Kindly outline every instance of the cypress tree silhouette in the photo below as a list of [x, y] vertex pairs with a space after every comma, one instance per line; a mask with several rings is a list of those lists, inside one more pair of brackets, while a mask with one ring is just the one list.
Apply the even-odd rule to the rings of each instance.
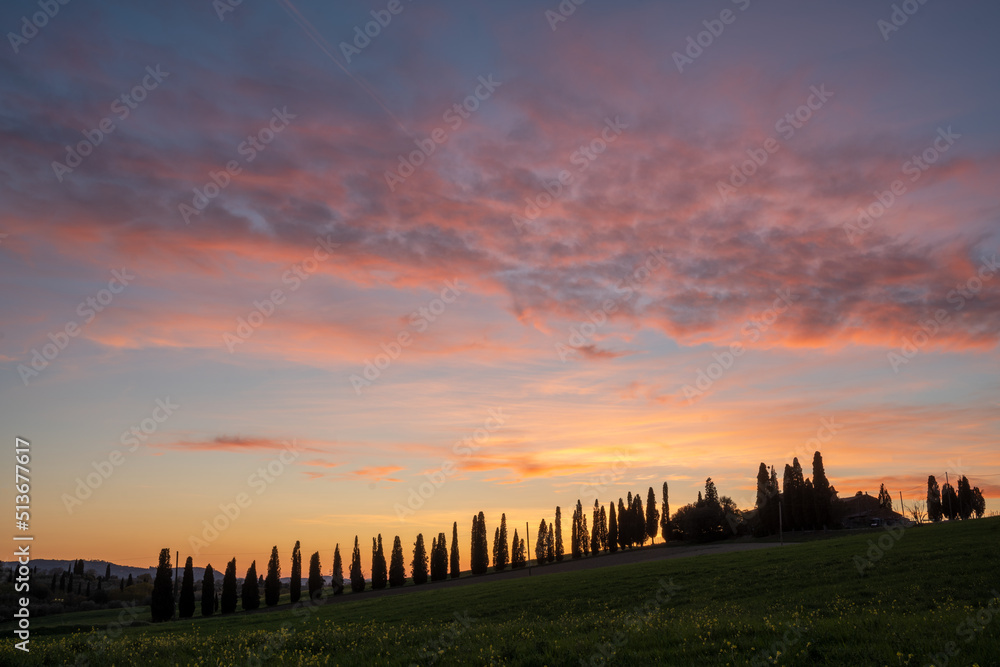
[[405, 570], [404, 557], [399, 536], [396, 535], [390, 559], [388, 578], [389, 587], [397, 587], [405, 584], [406, 575]]
[[339, 543], [337, 543], [335, 547], [331, 580], [331, 586], [333, 589], [335, 595], [342, 594], [344, 586], [344, 581], [342, 561], [339, 549]]
[[178, 614], [179, 618], [189, 618], [193, 617], [196, 605], [195, 600], [193, 570], [193, 562], [190, 556], [186, 560], [181, 586], [178, 607]]
[[884, 484], [881, 484], [879, 493], [878, 497], [878, 501], [881, 508], [889, 510], [892, 510], [892, 501], [891, 496]]
[[324, 586], [325, 581], [321, 574], [320, 554], [317, 550], [310, 558], [309, 573], [307, 582], [307, 586], [310, 600], [318, 600], [322, 598], [323, 594], [322, 590]]
[[498, 532], [498, 542], [497, 553], [494, 559], [494, 567], [495, 571], [501, 571], [505, 570], [509, 562], [508, 538], [505, 513], [502, 513], [501, 522]]
[[524, 567], [525, 563], [525, 555], [523, 545], [523, 541], [519, 540], [517, 530], [515, 527], [511, 548], [511, 569], [518, 569]]
[[105, 576], [105, 580], [110, 580], [111, 576], [111, 568], [110, 561], [106, 566]]
[[453, 523], [453, 530], [452, 543], [450, 557], [450, 576], [452, 579], [460, 577], [460, 564], [458, 542], [457, 521]]
[[964, 475], [959, 478], [957, 485], [957, 491], [959, 511], [959, 515], [962, 520], [966, 520], [972, 517], [974, 509], [974, 496], [971, 485], [967, 477]]
[[292, 554], [290, 580], [290, 600], [293, 604], [298, 602], [301, 597], [301, 566], [302, 568], [301, 557], [300, 542], [296, 540]]
[[364, 591], [365, 587], [365, 580], [362, 571], [358, 536], [356, 536], [349, 573], [352, 592], [356, 593]]
[[647, 537], [650, 539], [651, 543], [655, 543], [655, 539], [659, 531], [658, 520], [659, 522], [659, 512], [657, 508], [654, 491], [652, 487], [648, 488], [645, 522], [645, 529]]
[[565, 553], [562, 535], [561, 520], [561, 508], [557, 505], [555, 513], [555, 528], [554, 532], [555, 542], [555, 557], [557, 562], [561, 562], [564, 558]]
[[587, 518], [585, 513], [583, 513], [581, 508], [582, 524], [579, 535], [582, 549], [584, 555], [590, 555], [590, 533], [587, 524]]
[[931, 522], [938, 522], [942, 520], [944, 516], [942, 509], [942, 501], [940, 489], [934, 475], [929, 475], [927, 485], [927, 498], [926, 503], [928, 518]]
[[236, 611], [238, 596], [237, 591], [236, 564], [236, 560], [234, 557], [227, 565], [224, 575], [222, 593], [220, 601], [220, 612], [223, 614], [228, 614]]
[[599, 503], [595, 498], [595, 504], [592, 513], [592, 522], [590, 540], [590, 550], [591, 554], [596, 555], [600, 552], [601, 548], [600, 541], [600, 507]]
[[281, 583], [280, 579], [281, 575], [280, 564], [277, 546], [275, 545], [272, 550], [268, 564], [267, 575], [264, 588], [265, 592], [265, 603], [269, 608], [277, 605], [280, 597], [281, 587]]
[[[821, 452], [815, 451], [812, 465], [816, 528], [825, 528], [832, 527], [832, 505], [833, 501], [830, 484], [826, 474]], [[761, 484], [758, 478], [758, 486]]]
[[608, 526], [607, 546], [610, 552], [613, 553], [617, 552], [619, 547], [618, 542], [618, 530], [619, 532], [617, 517], [614, 502], [610, 503]]
[[127, 582], [126, 583], [126, 587], [134, 585], [133, 584], [132, 574], [130, 573], [128, 576]]
[[244, 610], [254, 610], [260, 607], [260, 595], [258, 578], [254, 560], [251, 565], [247, 572], [241, 591], [241, 605]]
[[553, 525], [549, 523], [546, 541], [546, 556], [547, 562], [551, 563], [555, 561], [554, 540]]
[[431, 559], [431, 581], [437, 581], [445, 580], [448, 576], [449, 560], [446, 537], [443, 532], [438, 534], [434, 541], [435, 545], [432, 550]]
[[[153, 622], [166, 621], [173, 618], [175, 611], [170, 554], [169, 548], [164, 548], [160, 550], [158, 566], [153, 586], [151, 601], [151, 614]], [[82, 561], [78, 561], [77, 568], [82, 565]]]
[[535, 550], [536, 564], [539, 565], [543, 565], [547, 560], [547, 549], [546, 545], [547, 541], [548, 531], [545, 520], [542, 519], [539, 526], [536, 542]]
[[[576, 559], [580, 558], [582, 554], [582, 550], [580, 546], [580, 524], [577, 510], [574, 510], [571, 523], [571, 558]], [[542, 536], [543, 541], [547, 536]]]
[[600, 528], [599, 535], [600, 544], [599, 545], [601, 551], [606, 551], [608, 548], [608, 530], [607, 517], [605, 509], [602, 504], [600, 508], [599, 517]]
[[428, 576], [428, 560], [423, 535], [419, 533], [414, 544], [413, 557], [411, 564], [411, 573], [414, 584], [423, 584], [427, 582]]
[[209, 563], [205, 569], [203, 577], [202, 586], [201, 612], [203, 616], [213, 616], [215, 609], [215, 574], [212, 567]]
[[379, 534], [377, 540], [377, 547], [374, 539], [373, 542], [372, 588], [374, 590], [380, 590], [385, 588], [387, 583], [387, 568], [384, 554], [381, 534]]
[[476, 528], [474, 534], [472, 561], [471, 567], [473, 574], [484, 574], [488, 571], [489, 565], [489, 557], [488, 542], [484, 513], [480, 511], [475, 522]]
[[947, 482], [941, 489], [942, 501], [942, 511], [949, 521], [955, 520], [959, 515], [959, 501], [954, 487]]
[[618, 546], [622, 551], [628, 546], [630, 546], [628, 534], [629, 532], [629, 513], [625, 512], [625, 507], [622, 498], [619, 498], [617, 511], [618, 521]]

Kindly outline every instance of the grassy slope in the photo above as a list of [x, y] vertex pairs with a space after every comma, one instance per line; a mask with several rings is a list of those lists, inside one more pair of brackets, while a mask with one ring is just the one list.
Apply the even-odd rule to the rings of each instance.
[[[884, 531], [758, 551], [621, 566], [423, 592], [325, 605], [310, 611], [245, 614], [128, 628], [96, 653], [87, 642], [105, 633], [86, 634], [53, 627], [33, 639], [31, 656], [17, 655], [18, 664], [72, 663], [76, 653], [88, 652], [92, 664], [245, 664], [250, 655], [290, 664], [428, 664], [427, 654], [437, 655], [437, 664], [510, 663], [534, 665], [603, 664], [603, 655], [620, 664], [743, 665], [756, 658], [771, 665], [780, 641], [787, 640], [777, 664], [926, 665], [952, 641], [958, 650], [948, 665], [995, 665], [1000, 654], [1000, 619], [989, 620], [980, 632], [956, 629], [1000, 592], [1000, 518], [911, 528], [862, 576], [854, 563]], [[118, 611], [63, 615], [61, 623], [104, 623]], [[0, 664], [14, 661], [13, 639], [0, 642]], [[654, 597], [659, 580], [674, 584], [662, 590], [660, 603]]]

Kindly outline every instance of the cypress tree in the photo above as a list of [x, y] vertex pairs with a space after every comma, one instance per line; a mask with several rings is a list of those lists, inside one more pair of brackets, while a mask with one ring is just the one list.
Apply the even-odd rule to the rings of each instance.
[[399, 536], [396, 535], [390, 559], [388, 578], [389, 587], [396, 587], [404, 585], [406, 577], [405, 570], [404, 557]]
[[505, 513], [502, 513], [501, 524], [498, 533], [498, 547], [497, 554], [494, 559], [494, 567], [495, 571], [501, 571], [505, 570], [509, 562], [508, 537]]
[[298, 602], [301, 597], [301, 553], [299, 540], [295, 542], [292, 554], [290, 580], [290, 600], [293, 604]]
[[547, 559], [547, 551], [546, 546], [548, 531], [545, 520], [542, 518], [538, 531], [535, 549], [536, 564], [541, 565], [545, 563]]
[[662, 501], [660, 517], [660, 527], [664, 543], [668, 543], [670, 535], [670, 516], [668, 496], [668, 485], [666, 481], [664, 481], [662, 491]]
[[450, 557], [450, 576], [452, 579], [459, 578], [460, 574], [460, 564], [458, 544], [457, 521], [453, 523], [453, 533]]
[[134, 585], [133, 584], [133, 580], [131, 572], [128, 576], [128, 578], [126, 583], [126, 587]]
[[428, 560], [423, 535], [419, 533], [414, 544], [413, 559], [411, 562], [411, 573], [414, 584], [422, 584], [427, 582], [428, 578]]
[[623, 550], [630, 545], [628, 541], [628, 529], [629, 513], [625, 512], [625, 507], [622, 498], [619, 498], [617, 512], [618, 510], [618, 544], [620, 549]]
[[236, 564], [236, 560], [234, 557], [227, 565], [224, 575], [222, 593], [220, 601], [220, 610], [221, 614], [228, 614], [236, 611], [238, 598], [237, 591]]
[[[169, 548], [165, 548], [160, 551], [158, 565], [153, 587], [151, 601], [151, 614], [153, 622], [167, 621], [174, 617], [175, 609], [173, 591], [172, 574]], [[78, 566], [82, 561], [78, 561]]]
[[955, 520], [959, 515], [959, 504], [958, 497], [953, 486], [946, 482], [941, 491], [942, 499], [942, 511], [949, 521]]
[[929, 475], [927, 485], [927, 498], [926, 502], [928, 518], [931, 522], [940, 522], [943, 518], [941, 491], [934, 475]]
[[571, 531], [571, 559], [579, 559], [583, 551], [580, 547], [579, 522], [576, 510], [575, 509], [572, 516]]
[[373, 543], [372, 590], [380, 590], [385, 588], [387, 584], [387, 568], [384, 553], [381, 534], [378, 534], [377, 543], [377, 549], [374, 539]]
[[521, 548], [518, 536], [517, 529], [515, 528], [512, 542], [510, 552], [511, 569], [517, 569], [524, 566], [524, 554]]
[[[832, 495], [828, 478], [827, 478], [821, 452], [817, 451], [814, 454], [812, 467], [813, 473], [813, 486], [815, 503], [816, 527], [829, 528], [832, 524]], [[758, 486], [761, 484], [758, 476]]]
[[606, 551], [608, 548], [608, 530], [607, 517], [605, 509], [602, 504], [600, 508], [599, 517], [600, 528], [599, 535], [600, 542], [599, 546], [601, 551]]
[[970, 482], [964, 474], [959, 479], [957, 485], [957, 495], [958, 499], [959, 515], [962, 520], [966, 520], [972, 517], [974, 509], [974, 496]]
[[560, 562], [563, 560], [565, 551], [562, 537], [561, 520], [561, 508], [557, 505], [555, 513], [555, 527], [554, 531], [555, 543], [555, 555], [556, 561]]
[[480, 511], [475, 522], [475, 528], [473, 545], [472, 562], [472, 570], [473, 574], [484, 574], [488, 571], [489, 565], [489, 549], [484, 513]]
[[189, 618], [193, 617], [196, 605], [195, 600], [193, 572], [193, 562], [190, 556], [186, 560], [181, 586], [178, 607], [178, 614], [179, 618]]
[[277, 546], [275, 545], [272, 550], [268, 564], [267, 575], [264, 588], [265, 594], [265, 603], [269, 608], [277, 605], [280, 597], [281, 587], [280, 575], [281, 576], [280, 564]]
[[892, 510], [892, 502], [891, 495], [888, 491], [883, 482], [880, 486], [880, 489], [878, 499], [879, 504], [882, 509]]
[[659, 522], [659, 512], [657, 508], [654, 491], [652, 487], [648, 488], [645, 522], [646, 535], [650, 538], [651, 543], [655, 543], [655, 538], [659, 531], [658, 520]]
[[111, 568], [110, 561], [106, 566], [105, 576], [105, 580], [110, 580], [111, 576]]
[[325, 581], [321, 574], [320, 555], [318, 551], [313, 553], [310, 559], [309, 572], [307, 584], [309, 599], [314, 601], [322, 598], [322, 591]]
[[479, 527], [478, 520], [478, 515], [473, 515], [472, 522], [470, 544], [470, 570], [473, 574], [477, 574], [477, 564], [478, 559], [477, 555], [478, 547], [478, 531]]
[[546, 556], [547, 562], [551, 563], [555, 561], [554, 540], [553, 525], [549, 523], [546, 541]]
[[358, 536], [356, 536], [349, 573], [352, 592], [356, 593], [364, 591], [365, 587], [365, 580], [362, 571], [361, 560]]
[[647, 537], [645, 515], [643, 508], [641, 497], [637, 494], [634, 498], [633, 520], [632, 523], [635, 533], [634, 541], [638, 543], [640, 546], [644, 546]]
[[342, 594], [344, 586], [344, 580], [342, 562], [341, 556], [339, 550], [339, 542], [335, 546], [335, 550], [333, 562], [331, 581], [331, 586], [334, 591], [334, 595]]
[[595, 498], [595, 503], [592, 516], [592, 523], [590, 539], [590, 551], [592, 555], [596, 555], [601, 551], [600, 542], [600, 509], [598, 501]]
[[205, 569], [202, 584], [202, 593], [201, 606], [202, 616], [213, 616], [215, 609], [215, 573], [210, 563]]
[[260, 607], [260, 595], [258, 578], [254, 560], [252, 563], [246, 574], [241, 591], [241, 605], [244, 610], [254, 610]]
[[439, 581], [444, 580], [447, 576], [447, 557], [446, 546], [444, 542], [444, 533], [439, 533], [438, 537], [432, 538], [432, 546], [430, 556], [430, 581]]
[[607, 538], [609, 551], [612, 553], [618, 552], [618, 525], [615, 507], [613, 501], [610, 505], [608, 524], [608, 534]]

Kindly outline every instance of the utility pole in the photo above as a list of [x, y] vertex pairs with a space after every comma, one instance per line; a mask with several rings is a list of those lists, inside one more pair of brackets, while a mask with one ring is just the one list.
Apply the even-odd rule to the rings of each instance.
[[899, 491], [900, 497], [901, 513], [905, 520], [905, 504], [904, 506], [901, 490]]

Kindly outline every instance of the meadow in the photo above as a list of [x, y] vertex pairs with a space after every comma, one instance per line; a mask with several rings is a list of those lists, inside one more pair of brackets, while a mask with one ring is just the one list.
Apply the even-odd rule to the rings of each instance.
[[360, 593], [318, 606], [149, 624], [148, 608], [137, 609], [135, 622], [119, 629], [121, 610], [107, 610], [35, 619], [30, 654], [14, 650], [10, 624], [4, 624], [0, 663], [28, 665], [222, 665], [249, 664], [336, 665], [487, 664], [550, 665], [649, 664], [684, 665], [1000, 665], [1000, 517], [960, 522], [917, 526], [894, 533], [880, 530], [745, 552], [674, 559], [501, 581], [487, 578], [466, 586], [378, 597]]

